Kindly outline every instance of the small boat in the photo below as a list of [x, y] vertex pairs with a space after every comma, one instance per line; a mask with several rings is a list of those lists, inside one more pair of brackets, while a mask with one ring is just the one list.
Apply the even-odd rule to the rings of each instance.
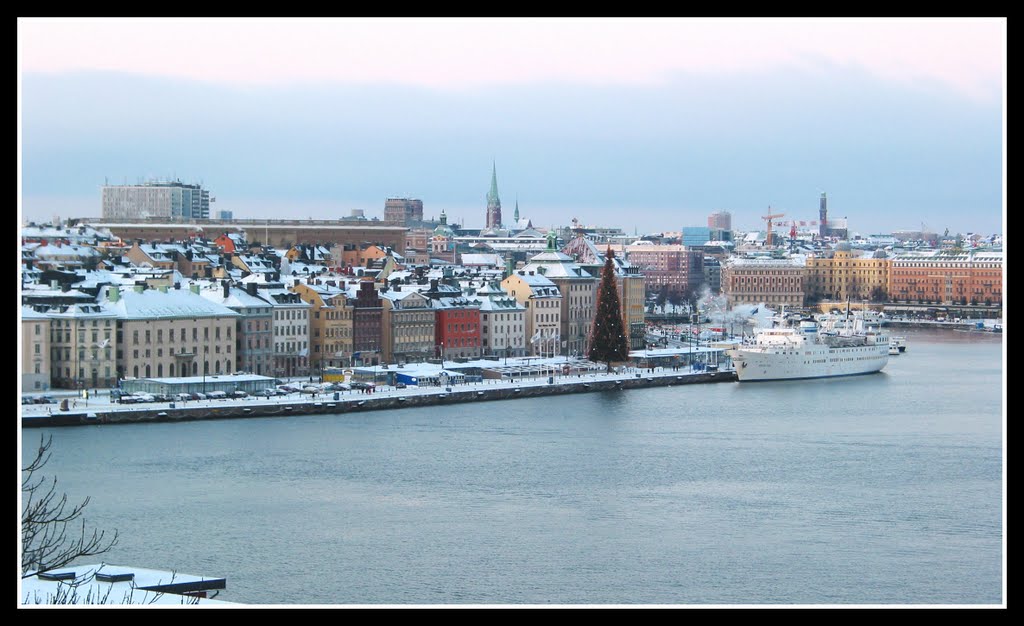
[[[905, 352], [906, 348], [906, 338], [902, 336], [890, 336], [890, 345], [895, 345], [899, 353]], [[892, 352], [889, 353], [892, 354]]]
[[888, 350], [888, 354], [891, 355], [899, 355], [900, 353], [899, 348], [894, 344], [890, 344]]

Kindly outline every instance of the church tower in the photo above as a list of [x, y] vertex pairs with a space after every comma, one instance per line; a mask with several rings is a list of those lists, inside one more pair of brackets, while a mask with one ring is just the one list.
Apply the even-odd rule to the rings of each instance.
[[486, 229], [496, 228], [500, 228], [502, 223], [501, 212], [501, 205], [498, 193], [496, 174], [496, 167], [492, 162], [492, 176], [490, 189], [487, 195], [487, 200]]

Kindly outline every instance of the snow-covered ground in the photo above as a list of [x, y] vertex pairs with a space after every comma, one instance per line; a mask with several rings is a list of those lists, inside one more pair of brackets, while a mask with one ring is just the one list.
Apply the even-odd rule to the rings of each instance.
[[[686, 367], [675, 370], [669, 367], [647, 368], [621, 367], [609, 374], [602, 370], [578, 374], [562, 375], [560, 369], [566, 360], [562, 359], [546, 359], [553, 369], [548, 374], [510, 380], [485, 379], [480, 382], [454, 385], [449, 388], [433, 386], [409, 386], [401, 389], [391, 386], [377, 385], [371, 395], [361, 390], [330, 392], [313, 395], [306, 393], [292, 393], [285, 396], [264, 397], [252, 396], [236, 398], [194, 400], [174, 403], [176, 408], [243, 406], [287, 405], [304, 402], [333, 402], [335, 392], [341, 401], [357, 401], [375, 397], [409, 397], [418, 395], [439, 394], [458, 391], [539, 386], [549, 386], [548, 375], [553, 376], [554, 383], [564, 383], [625, 380], [638, 377], [683, 376], [701, 374]], [[59, 401], [64, 398], [69, 398], [69, 412], [75, 413], [156, 410], [171, 408], [169, 402], [155, 402], [123, 405], [110, 401], [109, 390], [99, 390], [97, 395], [86, 400], [69, 391], [27, 395], [48, 395], [56, 399], [57, 403], [41, 405], [20, 405], [21, 416], [43, 416], [53, 413], [59, 413]]]

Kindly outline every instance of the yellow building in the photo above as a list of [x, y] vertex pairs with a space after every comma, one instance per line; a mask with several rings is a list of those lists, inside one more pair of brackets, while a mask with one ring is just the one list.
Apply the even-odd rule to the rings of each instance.
[[806, 295], [809, 300], [856, 301], [876, 300], [881, 301], [887, 299], [888, 286], [891, 261], [885, 255], [884, 251], [877, 251], [864, 256], [858, 251], [853, 251], [848, 244], [840, 243], [834, 251], [827, 252], [820, 256], [808, 257], [806, 266], [807, 270], [805, 283]]
[[344, 290], [337, 286], [313, 283], [299, 283], [289, 289], [299, 295], [302, 300], [310, 304], [310, 368], [316, 371], [328, 367], [351, 366], [353, 350], [353, 309]]

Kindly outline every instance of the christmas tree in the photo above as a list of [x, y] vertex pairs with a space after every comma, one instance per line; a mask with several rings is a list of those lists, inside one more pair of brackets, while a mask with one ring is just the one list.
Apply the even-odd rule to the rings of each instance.
[[612, 361], [625, 361], [628, 356], [628, 347], [617, 289], [613, 258], [614, 254], [609, 246], [606, 255], [606, 259], [597, 296], [597, 308], [590, 336], [590, 347], [588, 357], [591, 361], [606, 362], [609, 373]]

